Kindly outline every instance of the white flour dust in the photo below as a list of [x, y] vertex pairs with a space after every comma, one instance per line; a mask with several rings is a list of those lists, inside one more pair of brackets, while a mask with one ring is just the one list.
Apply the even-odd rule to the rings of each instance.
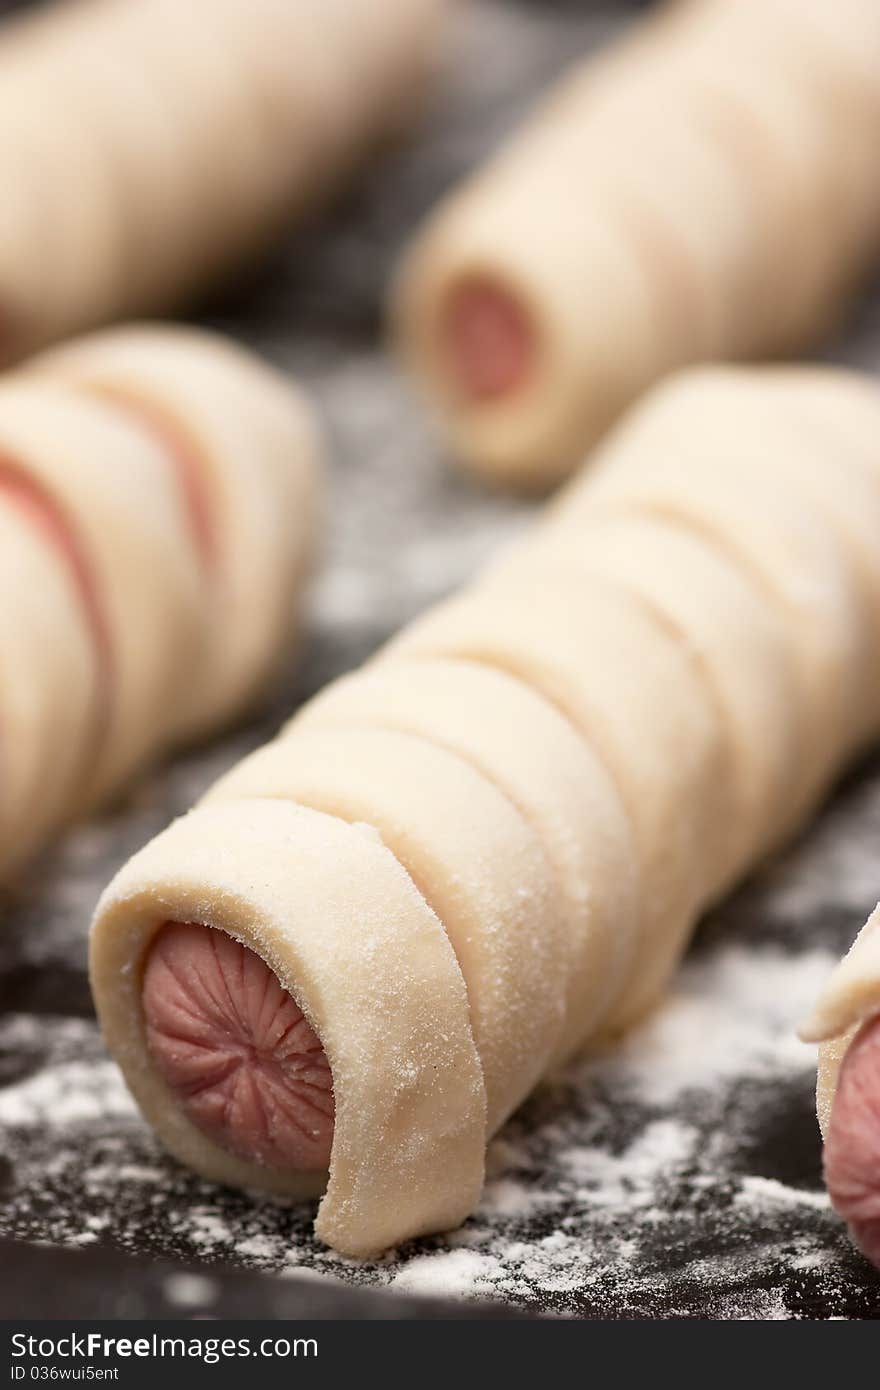
[[671, 1316], [669, 1262], [678, 1268], [679, 1313], [692, 1315], [695, 1300], [718, 1316], [797, 1316], [766, 1283], [770, 1267], [832, 1282], [844, 1240], [823, 1191], [750, 1166], [747, 1156], [761, 1146], [762, 1118], [784, 1087], [795, 1087], [808, 1106], [815, 1054], [793, 1034], [832, 965], [832, 954], [727, 944], [687, 961], [664, 1007], [608, 1055], [583, 1061], [541, 1089], [489, 1147], [487, 1185], [479, 1209], [462, 1229], [364, 1265], [320, 1248], [311, 1236], [310, 1211], [223, 1192], [184, 1173], [157, 1149], [90, 1022], [11, 1017], [0, 1026], [0, 1051], [32, 1058], [32, 1068], [0, 1089], [0, 1137], [15, 1179], [0, 1219], [0, 1232], [77, 1245], [107, 1239], [135, 1249], [147, 1229], [152, 1250], [279, 1273], [390, 1286], [409, 1293], [508, 1300], [564, 1313], [592, 1298], [600, 1308], [613, 1294], [615, 1314], [649, 1312], [661, 1302]]

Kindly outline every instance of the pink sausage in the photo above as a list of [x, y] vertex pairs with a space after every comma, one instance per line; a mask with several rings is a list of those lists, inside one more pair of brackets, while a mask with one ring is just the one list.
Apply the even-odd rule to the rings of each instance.
[[526, 310], [505, 287], [487, 278], [473, 277], [459, 284], [446, 301], [441, 328], [441, 343], [454, 383], [465, 399], [475, 401], [488, 401], [513, 394], [525, 385], [533, 367], [536, 350], [534, 329]]
[[848, 1224], [854, 1240], [873, 1263], [880, 1266], [880, 1018], [874, 1018], [863, 1025], [847, 1051], [842, 1064], [825, 1145], [824, 1162], [826, 1182], [833, 1205]]
[[334, 1127], [334, 1103], [331, 1072], [323, 1046], [296, 1003], [261, 957], [225, 933], [200, 924], [171, 922], [162, 927], [151, 945], [144, 971], [142, 997], [148, 1045], [162, 1077], [193, 1124], [220, 1146], [244, 1159], [279, 1169], [317, 1170], [328, 1167]]

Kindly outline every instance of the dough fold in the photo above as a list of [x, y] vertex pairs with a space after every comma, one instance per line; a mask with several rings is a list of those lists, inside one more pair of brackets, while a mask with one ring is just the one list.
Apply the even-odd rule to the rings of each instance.
[[206, 801], [264, 796], [283, 798], [353, 823], [373, 826], [444, 925], [467, 983], [473, 1030], [485, 1080], [489, 1129], [493, 1133], [536, 1084], [554, 1051], [562, 1025], [569, 952], [559, 901], [542, 847], [515, 807], [492, 785], [463, 760], [408, 733], [373, 730], [299, 731], [296, 724], [276, 743], [265, 746], [226, 775], [207, 795]]
[[[405, 660], [374, 662], [359, 672], [334, 682], [304, 707], [288, 727], [299, 731], [380, 728], [409, 732], [458, 754], [497, 786], [536, 831], [554, 874], [571, 954], [564, 1027], [555, 1055], [564, 1058], [590, 1035], [614, 1002], [632, 963], [639, 906], [639, 886], [632, 832], [621, 799], [602, 762], [564, 716], [525, 684], [498, 670], [469, 661]], [[595, 980], [605, 981], [604, 992], [596, 991]]]
[[677, 960], [693, 920], [695, 908], [714, 884], [718, 839], [725, 834], [730, 786], [719, 720], [686, 648], [625, 590], [599, 581], [582, 589], [571, 604], [565, 574], [548, 565], [532, 583], [499, 567], [476, 586], [417, 620], [390, 644], [392, 653], [468, 659], [500, 668], [530, 685], [566, 716], [602, 759], [613, 778], [632, 827], [642, 894], [634, 959], [626, 992], [606, 1019], [606, 1027], [617, 1032], [654, 1003]]
[[861, 1024], [880, 1012], [880, 908], [876, 908], [867, 920], [849, 951], [836, 968], [824, 990], [813, 1013], [800, 1030], [802, 1039], [820, 1043], [817, 1097], [818, 1118], [823, 1135], [827, 1134], [841, 1063]]
[[0, 835], [3, 864], [19, 863], [39, 844], [77, 794], [77, 782], [83, 770], [83, 751], [94, 737], [99, 698], [95, 648], [82, 615], [79, 590], [69, 568], [58, 555], [52, 536], [26, 522], [15, 500], [0, 496], [0, 592], [15, 597], [4, 604], [0, 629], [0, 664], [4, 673], [0, 688]]
[[175, 734], [180, 737], [206, 733], [228, 718], [228, 710], [246, 704], [270, 676], [284, 638], [288, 652], [295, 635], [296, 607], [290, 600], [300, 589], [313, 553], [320, 520], [313, 468], [321, 446], [311, 407], [294, 383], [229, 340], [186, 329], [167, 331], [147, 325], [110, 330], [49, 352], [32, 362], [29, 368], [62, 380], [133, 420], [141, 433], [153, 433], [174, 462], [190, 471], [183, 479], [189, 507], [198, 513], [189, 523], [208, 533], [196, 539], [211, 590], [211, 620], [196, 669], [190, 669], [174, 704]]
[[[634, 595], [686, 644], [705, 681], [718, 716], [732, 774], [735, 800], [726, 820], [717, 868], [710, 891], [713, 898], [729, 886], [775, 834], [791, 795], [805, 732], [797, 727], [797, 676], [787, 648], [783, 616], [768, 606], [758, 584], [704, 534], [658, 511], [597, 503], [590, 510], [561, 507], [536, 529], [531, 542], [519, 548], [514, 562], [523, 579], [553, 567], [576, 589], [596, 577], [620, 585]], [[508, 562], [501, 562], [503, 571], [514, 567]]]

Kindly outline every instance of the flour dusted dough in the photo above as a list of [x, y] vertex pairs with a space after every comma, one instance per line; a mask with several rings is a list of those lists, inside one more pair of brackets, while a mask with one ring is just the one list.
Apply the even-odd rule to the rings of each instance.
[[[604, 766], [564, 716], [520, 681], [497, 670], [468, 661], [385, 659], [334, 683], [304, 707], [289, 727], [296, 730], [395, 729], [420, 736], [463, 757], [500, 789], [537, 833], [554, 873], [570, 956], [564, 1027], [555, 1055], [565, 1057], [589, 1037], [611, 1008], [632, 964], [640, 902], [633, 837], [620, 797]], [[595, 990], [598, 978], [605, 982], [602, 992]]]
[[656, 999], [677, 959], [697, 901], [714, 886], [721, 840], [730, 810], [726, 800], [730, 783], [718, 716], [685, 648], [646, 609], [623, 590], [599, 583], [586, 587], [572, 605], [569, 584], [550, 567], [534, 584], [500, 569], [490, 574], [479, 591], [460, 595], [418, 620], [393, 641], [391, 650], [400, 654], [465, 658], [497, 666], [527, 682], [568, 717], [604, 761], [616, 783], [636, 836], [641, 887], [641, 922], [629, 989], [605, 1023], [612, 1031], [624, 1026]]
[[[570, 472], [616, 416], [651, 382], [683, 365], [704, 360], [790, 355], [828, 331], [880, 252], [880, 187], [874, 170], [880, 131], [880, 8], [868, 0], [744, 3], [726, 0], [671, 3], [625, 32], [622, 41], [578, 64], [490, 160], [443, 200], [403, 261], [392, 304], [401, 353], [463, 462], [499, 482], [545, 487]], [[471, 390], [446, 331], [450, 303], [472, 285], [488, 286], [517, 307], [529, 325], [532, 364], [515, 386], [488, 396]]]
[[568, 501], [569, 517], [607, 503], [648, 508], [693, 525], [761, 581], [768, 602], [779, 605], [792, 658], [802, 667], [800, 714], [806, 723], [806, 747], [801, 761], [800, 786], [789, 802], [790, 815], [779, 828], [781, 836], [825, 792], [834, 770], [860, 743], [870, 711], [871, 633], [852, 554], [810, 486], [794, 483], [784, 467], [773, 468], [774, 451], [789, 449], [795, 458], [810, 455], [810, 444], [783, 438], [774, 441], [762, 418], [763, 401], [757, 398], [758, 419], [749, 435], [749, 398], [740, 398], [731, 410], [731, 392], [718, 395], [716, 372], [697, 372], [661, 387], [618, 440], [609, 442], [606, 465], [601, 450], [589, 486], [575, 482]]
[[[315, 1228], [320, 1237], [349, 1255], [370, 1255], [401, 1239], [457, 1224], [470, 1212], [482, 1187], [486, 1098], [461, 973], [443, 928], [377, 834], [306, 809], [263, 799], [208, 806], [178, 821], [131, 860], [102, 899], [91, 952], [92, 982], [105, 1036], [142, 1108], [174, 1155], [212, 1180], [271, 1191], [296, 1200], [325, 1190]], [[258, 953], [291, 991], [323, 1043], [333, 1071], [336, 1123], [329, 1175], [281, 1173], [245, 1163], [208, 1142], [168, 1097], [146, 1049], [140, 1000], [140, 968], [152, 936], [166, 920], [209, 921]]]
[[113, 704], [89, 784], [82, 789], [86, 800], [103, 797], [142, 761], [148, 747], [166, 734], [163, 722], [173, 709], [178, 686], [185, 677], [179, 653], [198, 649], [199, 582], [195, 560], [173, 486], [166, 484], [168, 465], [151, 439], [125, 421], [58, 384], [25, 379], [0, 387], [0, 451], [12, 456], [54, 496], [80, 534], [90, 556], [112, 655]]
[[167, 309], [203, 292], [236, 265], [252, 259], [343, 180], [359, 160], [405, 125], [421, 102], [437, 53], [448, 0], [175, 0], [55, 0], [20, 18], [6, 19], [0, 37], [0, 123], [4, 132], [4, 235], [0, 244], [0, 305], [3, 311], [2, 357], [8, 360], [102, 322]]
[[379, 730], [299, 731], [295, 724], [280, 740], [255, 752], [209, 791], [207, 801], [274, 795], [352, 822], [372, 825], [405, 869], [446, 928], [468, 986], [473, 1031], [485, 1080], [488, 1124], [492, 1133], [537, 1083], [554, 1052], [562, 1027], [570, 948], [550, 868], [538, 840], [520, 814], [496, 788], [460, 758], [409, 734]]
[[205, 732], [226, 717], [229, 708], [245, 703], [264, 682], [279, 654], [279, 634], [293, 634], [296, 606], [290, 601], [299, 589], [319, 525], [312, 464], [320, 449], [312, 411], [294, 385], [229, 341], [181, 328], [173, 334], [147, 326], [111, 330], [52, 351], [32, 363], [30, 370], [45, 371], [134, 412], [142, 428], [152, 422], [178, 436], [195, 456], [193, 463], [204, 487], [216, 550], [216, 590], [212, 626], [199, 664], [186, 672], [186, 688], [175, 701], [175, 733]]
[[48, 536], [27, 523], [18, 504], [0, 496], [0, 592], [6, 595], [0, 625], [0, 787], [0, 840], [4, 865], [20, 862], [57, 823], [77, 791], [77, 781], [86, 773], [86, 754], [96, 715], [95, 655], [89, 631], [83, 621], [76, 586]]
[[880, 1012], [880, 906], [869, 917], [850, 950], [837, 967], [826, 987], [811, 1017], [800, 1030], [805, 1041], [820, 1042], [817, 1094], [817, 1112], [823, 1135], [827, 1133], [840, 1068], [848, 1048], [863, 1023]]
[[575, 592], [596, 576], [621, 584], [673, 626], [700, 664], [720, 715], [733, 769], [734, 807], [727, 820], [713, 897], [733, 882], [777, 833], [798, 770], [805, 731], [797, 723], [797, 689], [793, 664], [788, 654], [782, 615], [770, 608], [761, 589], [706, 536], [659, 513], [595, 505], [594, 510], [555, 508], [535, 531], [533, 541], [518, 551], [516, 562], [524, 574], [536, 574], [549, 563], [568, 575], [568, 583]]
[[880, 461], [875, 443], [880, 432], [880, 396], [874, 379], [839, 367], [822, 366], [776, 367], [768, 377], [774, 384], [776, 395], [791, 402], [791, 408], [797, 409], [797, 425], [803, 439], [809, 435], [821, 449], [835, 448], [842, 459], [848, 454], [876, 477], [880, 477]]
[[[184, 1100], [160, 1074], [144, 1041], [141, 983], [148, 937], [166, 921], [200, 924], [238, 936], [276, 970], [324, 1044], [343, 1111], [331, 1151], [331, 1190], [338, 1154], [365, 1164], [358, 1194], [336, 1187], [346, 1224], [336, 1227], [321, 1205], [317, 1233], [346, 1253], [372, 1253], [417, 1231], [435, 1230], [470, 1210], [478, 1184], [473, 1072], [447, 1075], [437, 1048], [462, 1047], [460, 1022], [450, 1019], [430, 1045], [413, 1037], [412, 1075], [422, 1103], [388, 1123], [389, 1070], [378, 1022], [355, 1070], [342, 1058], [349, 1032], [359, 1048], [380, 990], [392, 1049], [415, 1018], [406, 1004], [405, 973], [424, 958], [403, 936], [380, 937], [365, 927], [387, 891], [341, 849], [325, 878], [315, 877], [315, 822], [341, 845], [360, 835], [399, 873], [448, 952], [412, 983], [413, 1011], [460, 1005], [449, 962], [462, 974], [476, 1070], [486, 1092], [485, 1138], [559, 1060], [624, 1028], [657, 1000], [701, 912], [724, 887], [797, 830], [850, 753], [877, 734], [875, 569], [867, 544], [880, 492], [872, 387], [834, 370], [695, 371], [656, 391], [610, 437], [590, 473], [573, 484], [533, 531], [462, 591], [398, 634], [368, 665], [317, 696], [268, 744], [229, 772], [188, 817], [154, 842], [110, 888], [93, 927], [96, 1001], [111, 1045], [144, 1108], [177, 1154], [203, 1174], [276, 1191], [301, 1191], [302, 1173], [242, 1162], [183, 1120]], [[862, 947], [857, 981], [820, 1026], [845, 1033], [877, 998], [873, 948]], [[471, 1174], [459, 1203], [446, 1173], [451, 1107], [460, 1102], [469, 1162], [449, 1161], [449, 1174]], [[391, 1154], [417, 1155], [425, 1176], [403, 1163], [372, 1181], [384, 1136]], [[325, 946], [300, 969], [301, 940], [314, 925]], [[835, 486], [852, 478], [851, 498], [836, 498]]]
[[[260, 687], [289, 645], [315, 515], [317, 436], [309, 411], [295, 390], [243, 352], [196, 331], [144, 327], [70, 346], [0, 384], [0, 524], [6, 538], [1, 563], [8, 599], [0, 637], [7, 674], [0, 703], [0, 823], [7, 828], [0, 851], [0, 870], [7, 871], [71, 813], [102, 801], [158, 751], [229, 718]], [[212, 559], [200, 547], [194, 517], [197, 511], [219, 544]]]

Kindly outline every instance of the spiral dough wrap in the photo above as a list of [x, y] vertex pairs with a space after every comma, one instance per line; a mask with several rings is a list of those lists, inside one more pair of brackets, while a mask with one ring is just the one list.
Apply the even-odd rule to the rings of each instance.
[[325, 1189], [315, 1228], [325, 1242], [358, 1256], [464, 1219], [479, 1194], [485, 1142], [547, 1070], [598, 1038], [619, 1032], [657, 1001], [702, 910], [806, 820], [847, 759], [877, 733], [880, 686], [880, 461], [877, 456], [880, 393], [854, 375], [822, 369], [706, 370], [685, 375], [648, 397], [529, 535], [466, 589], [407, 628], [364, 668], [328, 686], [273, 741], [226, 774], [198, 806], [134, 857], [105, 892], [94, 921], [91, 973], [104, 1032], [142, 1108], [174, 1154], [206, 1176], [296, 1198]]
[[311, 411], [294, 387], [248, 353], [207, 332], [138, 326], [82, 340], [34, 362], [0, 386], [0, 584], [6, 584], [0, 635], [4, 670], [0, 706], [0, 871], [9, 872], [69, 817], [107, 799], [134, 772], [168, 747], [215, 729], [247, 704], [268, 679], [295, 637], [299, 596], [315, 523], [319, 442]]
[[0, 121], [3, 131], [4, 196], [0, 248], [0, 360], [16, 360], [36, 348], [112, 320], [167, 310], [211, 289], [227, 272], [256, 257], [333, 192], [365, 155], [400, 131], [418, 107], [438, 49], [441, 22], [453, 0], [58, 0], [4, 24], [0, 36]]
[[496, 481], [540, 489], [563, 478], [629, 402], [660, 377], [696, 362], [790, 355], [826, 334], [880, 254], [880, 185], [875, 174], [880, 136], [880, 5], [866, 0], [670, 0], [628, 31], [621, 41], [574, 68], [517, 134], [434, 210], [403, 263], [392, 307], [403, 357], [457, 454], [472, 468]]

